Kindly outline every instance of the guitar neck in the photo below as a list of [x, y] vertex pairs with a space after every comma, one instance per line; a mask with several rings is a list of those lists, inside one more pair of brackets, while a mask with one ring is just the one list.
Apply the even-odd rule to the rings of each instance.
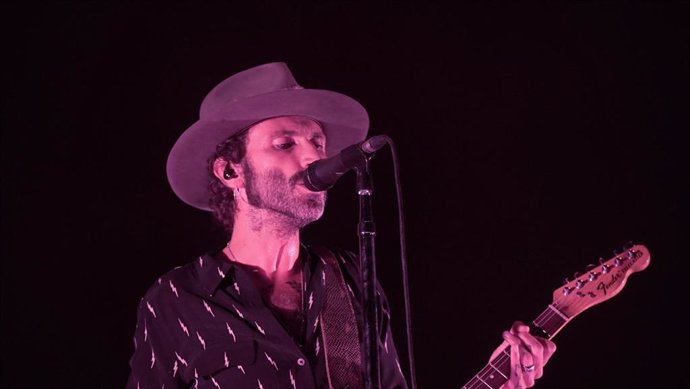
[[[497, 356], [492, 359], [488, 364], [465, 385], [460, 389], [496, 389], [501, 387], [507, 380], [511, 371], [509, 347], [506, 345]], [[567, 317], [553, 306], [549, 305], [546, 310], [533, 321], [530, 329], [530, 333], [549, 339], [553, 338], [568, 322], [569, 318]]]
[[[555, 290], [553, 294], [553, 302], [532, 323], [530, 333], [551, 340], [571, 319], [588, 308], [611, 298], [620, 292], [630, 274], [646, 269], [650, 261], [649, 251], [642, 245], [631, 245], [623, 251], [606, 261], [601, 260], [602, 267], [598, 268], [587, 268], [588, 274], [580, 278], [576, 277], [564, 286]], [[511, 371], [509, 346], [505, 341], [496, 356], [476, 375], [461, 389], [498, 389], [508, 380]]]

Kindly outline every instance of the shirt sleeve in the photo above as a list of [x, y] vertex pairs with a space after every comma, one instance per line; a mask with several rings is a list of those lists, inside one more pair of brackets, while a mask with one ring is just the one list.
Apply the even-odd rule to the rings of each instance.
[[130, 366], [130, 374], [127, 382], [126, 389], [168, 388], [180, 388], [185, 386], [181, 381], [181, 373], [182, 367], [176, 358], [175, 349], [177, 340], [164, 311], [165, 301], [162, 301], [154, 286], [144, 297], [139, 304], [134, 339], [135, 350], [129, 362]]

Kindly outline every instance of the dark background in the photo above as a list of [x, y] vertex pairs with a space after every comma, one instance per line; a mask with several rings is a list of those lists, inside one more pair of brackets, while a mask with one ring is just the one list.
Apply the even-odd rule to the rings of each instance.
[[[371, 113], [371, 133], [392, 136], [399, 151], [406, 220], [416, 367], [419, 388], [459, 388], [483, 366], [513, 320], [530, 321], [545, 308], [563, 279], [630, 241], [647, 245], [653, 257], [648, 270], [632, 275], [620, 295], [579, 315], [555, 339], [559, 347], [537, 388], [653, 388], [688, 387], [686, 297], [685, 202], [688, 68], [688, 2], [642, 2], [509, 5], [472, 3], [450, 7], [395, 4], [374, 7], [364, 2], [325, 2], [275, 6], [260, 1], [240, 6], [221, 3], [121, 4], [88, 2], [4, 3], [2, 13], [2, 343], [1, 387], [64, 388], [121, 388], [126, 381], [138, 300], [160, 274], [226, 241], [207, 214], [184, 205], [169, 189], [165, 175], [166, 155], [179, 134], [197, 119], [199, 103], [212, 87], [231, 74], [265, 62], [286, 61], [302, 86], [340, 91], [359, 100]], [[406, 357], [395, 194], [390, 153], [385, 149], [373, 160], [379, 275], [393, 306], [397, 343], [403, 363]], [[351, 172], [331, 191], [325, 218], [304, 230], [304, 240], [356, 249], [357, 201]]]

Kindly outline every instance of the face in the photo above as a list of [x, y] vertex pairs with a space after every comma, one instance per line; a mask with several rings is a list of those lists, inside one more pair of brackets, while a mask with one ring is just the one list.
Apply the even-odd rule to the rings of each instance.
[[241, 166], [245, 182], [245, 187], [248, 203], [256, 208], [276, 213], [296, 227], [300, 228], [320, 218], [324, 210], [326, 197], [325, 192], [311, 192], [303, 186], [304, 173], [307, 166], [316, 160], [325, 158], [325, 136], [319, 124], [308, 118], [293, 116], [269, 119], [259, 123], [250, 128], [247, 138], [247, 152]]

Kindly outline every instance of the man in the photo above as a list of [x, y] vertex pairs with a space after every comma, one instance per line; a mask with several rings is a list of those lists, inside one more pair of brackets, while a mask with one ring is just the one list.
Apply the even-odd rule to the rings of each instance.
[[[369, 128], [367, 111], [353, 99], [336, 92], [306, 89], [299, 86], [284, 63], [269, 63], [237, 73], [216, 86], [203, 101], [199, 120], [180, 136], [168, 158], [167, 174], [174, 192], [189, 205], [212, 212], [231, 234], [226, 246], [164, 275], [149, 289], [140, 304], [128, 388], [192, 387], [205, 388], [359, 388], [363, 386], [361, 351], [362, 313], [359, 262], [351, 253], [334, 253], [319, 247], [308, 247], [300, 242], [300, 229], [323, 215], [326, 192], [310, 192], [303, 184], [304, 171], [310, 163], [334, 154], [349, 145], [363, 141]], [[518, 323], [503, 336], [510, 345], [512, 372], [506, 388], [532, 386], [555, 348], [549, 341], [531, 336], [524, 325]], [[386, 297], [378, 285], [380, 372], [382, 388], [407, 388], [392, 338]]]

